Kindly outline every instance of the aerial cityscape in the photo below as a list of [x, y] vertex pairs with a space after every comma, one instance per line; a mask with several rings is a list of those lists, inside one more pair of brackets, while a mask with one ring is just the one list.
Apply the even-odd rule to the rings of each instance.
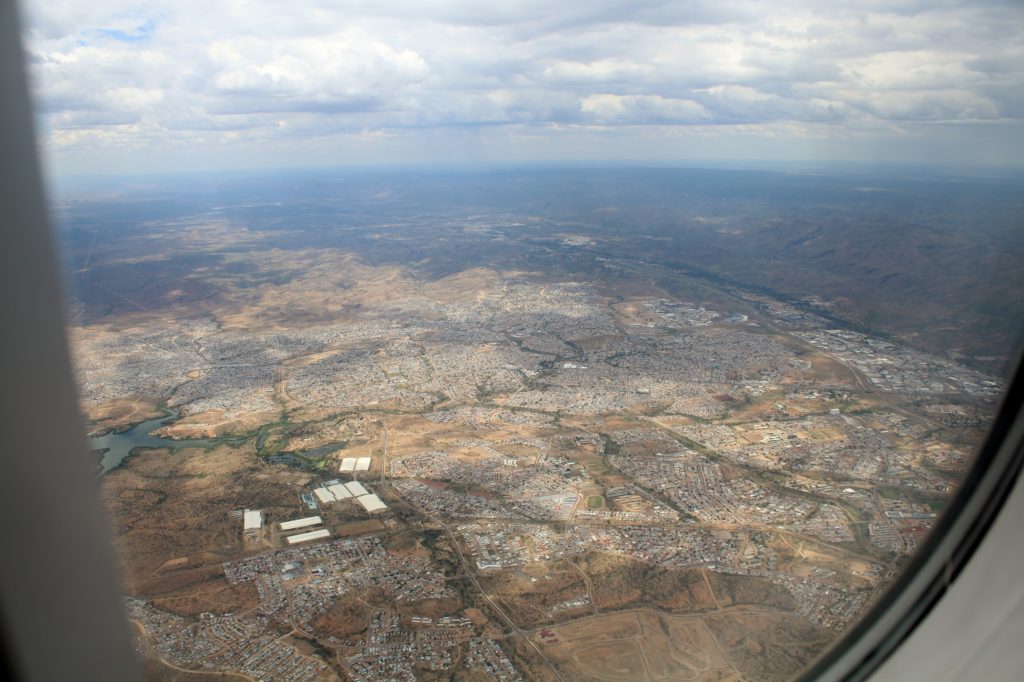
[[[671, 169], [534, 169], [487, 172], [319, 172], [184, 178], [69, 196], [54, 207], [69, 290], [68, 331], [101, 495], [109, 507], [139, 654], [151, 679], [186, 679], [189, 672], [229, 673], [256, 680], [779, 680], [794, 677], [876, 603], [934, 524], [984, 438], [1020, 333], [1019, 188], [1015, 181], [963, 180], [953, 194], [944, 178]], [[906, 238], [897, 254], [886, 235], [898, 228]]]
[[[910, 630], [965, 570], [980, 522], [955, 551], [930, 553], [974, 490], [988, 513], [1002, 503], [1001, 487], [975, 485], [989, 434], [1024, 346], [1024, 4], [1005, 0], [866, 2], [707, 0], [436, 1], [20, 0], [4, 7], [14, 93], [4, 103], [26, 121], [7, 129], [38, 165], [16, 159], [10, 188], [38, 204], [30, 181], [42, 177], [64, 298], [63, 317], [86, 449], [78, 454], [42, 441], [79, 414], [28, 370], [44, 408], [12, 389], [15, 469], [4, 480], [46, 508], [19, 526], [5, 566], [48, 587], [39, 595], [8, 578], [21, 616], [3, 598], [5, 628], [44, 640], [47, 662], [85, 673], [136, 656], [144, 679], [165, 682], [200, 680], [395, 682], [784, 682], [824, 666], [887, 605]], [[1010, 636], [991, 630], [933, 657], [916, 655], [895, 635], [856, 660], [859, 675], [894, 650], [953, 679]], [[46, 287], [7, 267], [18, 330], [30, 334], [53, 278], [14, 248], [6, 254]], [[890, 590], [913, 575], [932, 586], [910, 608]], [[67, 381], [69, 369], [38, 345], [40, 366]], [[7, 221], [45, 244], [14, 201]], [[79, 475], [40, 465], [40, 455], [80, 465]], [[86, 603], [108, 605], [114, 625], [78, 631], [103, 619]], [[56, 491], [75, 480], [88, 486], [75, 504]], [[78, 559], [44, 563], [33, 553], [44, 546]], [[89, 601], [68, 598], [80, 590], [58, 570], [89, 584]], [[107, 523], [87, 508], [94, 487]], [[926, 556], [942, 559], [934, 574], [917, 568]], [[47, 494], [27, 493], [28, 471]]]

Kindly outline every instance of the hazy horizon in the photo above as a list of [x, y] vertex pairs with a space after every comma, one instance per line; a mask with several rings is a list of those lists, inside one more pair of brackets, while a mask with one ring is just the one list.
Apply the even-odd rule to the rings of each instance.
[[979, 165], [969, 166], [946, 164], [804, 160], [725, 160], [695, 159], [672, 161], [633, 160], [584, 161], [564, 160], [542, 161], [503, 161], [472, 163], [458, 162], [376, 163], [207, 168], [168, 170], [97, 172], [55, 174], [49, 166], [46, 180], [54, 193], [53, 199], [67, 198], [68, 193], [85, 193], [121, 188], [133, 191], [145, 186], [173, 188], [178, 183], [208, 179], [227, 180], [297, 176], [341, 176], [354, 173], [378, 177], [480, 175], [495, 173], [552, 171], [577, 172], [646, 170], [699, 171], [730, 173], [773, 173], [783, 175], [816, 175], [840, 177], [868, 176], [879, 181], [919, 178], [1024, 183], [1024, 165]]

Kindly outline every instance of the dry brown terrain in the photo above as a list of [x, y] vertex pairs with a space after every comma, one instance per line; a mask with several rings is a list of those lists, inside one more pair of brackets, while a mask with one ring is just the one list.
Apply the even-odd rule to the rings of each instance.
[[369, 626], [372, 608], [359, 594], [350, 593], [337, 600], [331, 609], [316, 619], [313, 624], [319, 632], [345, 640], [364, 631]]
[[197, 615], [204, 612], [221, 613], [242, 613], [254, 608], [260, 603], [256, 587], [251, 583], [229, 585], [223, 577], [211, 571], [202, 570], [195, 572], [205, 578], [194, 583], [185, 584], [175, 589], [170, 589], [169, 581], [152, 580], [143, 585], [144, 592], [155, 593], [159, 590], [165, 590], [152, 600], [155, 606], [184, 616]]
[[164, 412], [157, 407], [159, 398], [125, 397], [93, 406], [85, 406], [85, 417], [94, 424], [92, 431], [101, 432], [118, 427], [122, 427], [139, 422], [157, 418], [163, 416]]
[[544, 645], [544, 651], [560, 663], [569, 680], [606, 680], [613, 682], [639, 680], [649, 681], [692, 680], [704, 682], [742, 679], [720, 650], [714, 637], [700, 617], [669, 616], [648, 611], [630, 611], [593, 617], [548, 629], [554, 636], [535, 635], [535, 640]]
[[[154, 595], [178, 589], [178, 575], [194, 570], [192, 566], [205, 566], [210, 575], [221, 573], [217, 562], [241, 555], [239, 522], [231, 517], [231, 511], [247, 508], [263, 508], [267, 522], [293, 517], [299, 510], [298, 496], [302, 483], [309, 477], [285, 468], [269, 468], [254, 457], [251, 443], [241, 447], [219, 446], [214, 449], [144, 450], [126, 460], [123, 465], [103, 478], [101, 489], [111, 514], [116, 532], [116, 541], [131, 593]], [[183, 566], [180, 570], [168, 570], [165, 565], [170, 566]]]
[[553, 620], [552, 607], [587, 595], [587, 586], [581, 574], [566, 561], [534, 564], [525, 571], [503, 571], [482, 576], [479, 580], [483, 591], [493, 595], [520, 627], [532, 628]]

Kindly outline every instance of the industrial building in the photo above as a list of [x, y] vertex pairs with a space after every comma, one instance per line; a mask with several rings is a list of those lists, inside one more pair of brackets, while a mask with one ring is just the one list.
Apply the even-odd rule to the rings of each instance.
[[344, 485], [352, 495], [352, 496], [357, 497], [368, 494], [369, 491], [360, 483], [357, 481], [353, 481]]
[[335, 497], [329, 489], [322, 487], [318, 487], [313, 491], [321, 504], [326, 504], [335, 501]]
[[280, 523], [280, 529], [284, 531], [297, 529], [317, 525], [323, 523], [321, 517], [317, 515], [283, 522]]
[[339, 467], [339, 471], [345, 473], [356, 471], [368, 471], [372, 462], [372, 457], [361, 457], [357, 458], [347, 457], [342, 459]]
[[316, 530], [289, 536], [286, 538], [289, 545], [292, 545], [318, 539], [330, 537], [330, 530], [325, 529]]
[[244, 512], [244, 530], [248, 531], [253, 530], [261, 530], [263, 523], [262, 512], [259, 510], [252, 510], [246, 509]]
[[339, 482], [327, 486], [327, 488], [337, 501], [353, 497], [344, 484]]
[[372, 514], [379, 513], [387, 510], [387, 507], [376, 494], [367, 494], [356, 498], [356, 501], [368, 512]]

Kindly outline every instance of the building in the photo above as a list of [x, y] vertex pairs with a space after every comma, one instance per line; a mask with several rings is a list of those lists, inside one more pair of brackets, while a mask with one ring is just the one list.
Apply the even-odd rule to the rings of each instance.
[[321, 504], [326, 504], [337, 500], [330, 490], [324, 487], [318, 487], [313, 491]]
[[330, 537], [330, 530], [325, 529], [316, 530], [292, 535], [287, 537], [288, 544], [292, 545], [319, 539]]
[[372, 514], [380, 513], [388, 509], [387, 507], [376, 494], [367, 494], [356, 498], [356, 501], [368, 512]]
[[284, 531], [293, 530], [321, 524], [323, 522], [320, 516], [317, 515], [283, 522], [280, 523], [280, 529]]
[[243, 537], [246, 543], [259, 544], [262, 534], [263, 519], [261, 510], [256, 510], [246, 509], [242, 512], [243, 522]]
[[368, 471], [370, 467], [372, 458], [370, 457], [361, 457], [357, 459], [355, 465], [355, 471]]
[[353, 481], [344, 485], [354, 497], [359, 497], [368, 494], [369, 491], [360, 483], [357, 481]]
[[253, 530], [261, 530], [263, 522], [262, 513], [260, 510], [252, 510], [246, 509], [244, 512], [244, 530], [248, 531]]
[[335, 483], [327, 486], [327, 488], [337, 501], [344, 500], [352, 497], [352, 495], [343, 483]]
[[339, 471], [344, 473], [348, 473], [354, 471], [357, 462], [357, 458], [347, 457], [342, 460], [342, 461], [339, 467]]

